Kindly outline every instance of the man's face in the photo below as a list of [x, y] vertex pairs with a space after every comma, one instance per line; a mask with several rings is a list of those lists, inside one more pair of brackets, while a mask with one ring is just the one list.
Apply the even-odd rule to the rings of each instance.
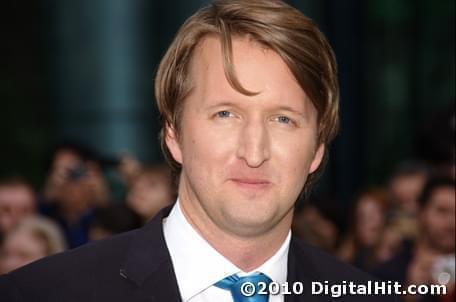
[[35, 210], [34, 199], [34, 194], [27, 187], [19, 185], [14, 185], [10, 186], [6, 186], [0, 187], [0, 233], [4, 232], [8, 232], [24, 218], [28, 216], [33, 214]]
[[86, 210], [90, 205], [93, 193], [92, 194], [93, 189], [89, 182], [89, 168], [80, 157], [78, 154], [71, 150], [67, 149], [63, 149], [57, 153], [54, 159], [52, 170], [50, 174], [50, 184], [54, 187], [56, 201], [58, 201], [60, 206], [65, 208], [69, 211], [76, 211], [80, 212]]
[[316, 170], [321, 160], [324, 150], [323, 146], [317, 146], [317, 112], [283, 61], [275, 52], [247, 39], [233, 38], [233, 60], [237, 76], [243, 87], [259, 94], [252, 96], [243, 95], [232, 88], [225, 77], [220, 43], [217, 37], [206, 37], [195, 50], [190, 73], [194, 90], [185, 101], [182, 117], [181, 129], [178, 139], [172, 129], [168, 129], [167, 144], [175, 160], [182, 164], [179, 193], [184, 213], [194, 222], [214, 226], [226, 232], [239, 236], [252, 236], [264, 234], [280, 224], [287, 229], [291, 223], [293, 205], [304, 185], [308, 174]]
[[369, 196], [363, 196], [359, 202], [356, 211], [357, 226], [356, 231], [358, 239], [362, 244], [367, 246], [371, 246], [377, 242], [384, 224], [384, 215], [381, 207], [378, 201]]
[[421, 213], [421, 221], [424, 233], [424, 234], [430, 242], [434, 248], [438, 249], [443, 253], [454, 253], [455, 249], [455, 188], [443, 186], [435, 189], [432, 193], [428, 202], [428, 203]]
[[394, 199], [397, 204], [396, 206], [401, 210], [407, 213], [414, 214], [416, 213], [418, 206], [417, 201], [418, 197], [422, 190], [427, 177], [424, 173], [414, 173], [416, 174], [402, 175], [397, 177], [393, 180], [391, 184], [391, 188]]

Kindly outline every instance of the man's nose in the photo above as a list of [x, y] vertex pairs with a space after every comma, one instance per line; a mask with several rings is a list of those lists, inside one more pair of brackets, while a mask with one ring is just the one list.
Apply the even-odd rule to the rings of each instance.
[[270, 141], [267, 126], [264, 122], [256, 121], [257, 122], [253, 121], [246, 123], [244, 127], [240, 130], [239, 144], [237, 150], [237, 157], [245, 161], [248, 166], [254, 168], [261, 166], [262, 164], [270, 158]]

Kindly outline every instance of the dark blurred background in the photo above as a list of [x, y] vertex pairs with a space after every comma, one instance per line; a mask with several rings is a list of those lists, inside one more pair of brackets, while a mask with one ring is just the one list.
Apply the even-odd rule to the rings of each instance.
[[[157, 140], [158, 125], [154, 106], [152, 83], [157, 63], [179, 26], [191, 13], [209, 1], [132, 1], [90, 0], [70, 1], [66, 0], [20, 1], [5, 0], [2, 5], [3, 34], [0, 91], [1, 95], [0, 128], [2, 133], [0, 174], [19, 173], [28, 176], [37, 186], [44, 172], [43, 159], [49, 146], [63, 137], [77, 138], [95, 146], [100, 152], [116, 156], [123, 152], [131, 152], [144, 161], [152, 161], [161, 159]], [[340, 70], [342, 127], [340, 135], [332, 151], [333, 157], [327, 176], [331, 181], [330, 189], [346, 196], [360, 183], [380, 182], [395, 163], [402, 158], [420, 156], [416, 143], [418, 128], [436, 112], [453, 109], [455, 91], [454, 52], [454, 0], [386, 1], [289, 1], [318, 22], [330, 40], [336, 52]]]
[[[0, 175], [20, 174], [25, 176], [36, 186], [40, 186], [46, 169], [46, 156], [53, 144], [64, 138], [76, 139], [92, 146], [103, 154], [115, 157], [127, 152], [146, 162], [160, 161], [161, 156], [157, 138], [159, 129], [153, 94], [153, 79], [157, 64], [178, 28], [189, 15], [208, 1], [196, 0], [151, 1], [91, 0], [58, 0], [22, 1], [4, 0], [1, 11], [3, 27], [0, 78], [0, 108], [1, 154]], [[426, 127], [436, 115], [454, 112], [455, 82], [455, 36], [454, 1], [408, 0], [401, 1], [355, 0], [298, 1], [288, 1], [316, 21], [331, 41], [338, 59], [341, 89], [341, 132], [331, 150], [331, 160], [320, 189], [338, 197], [343, 202], [347, 202], [360, 185], [381, 183], [396, 164], [405, 158], [421, 158], [433, 160], [437, 151], [422, 150], [422, 137]]]

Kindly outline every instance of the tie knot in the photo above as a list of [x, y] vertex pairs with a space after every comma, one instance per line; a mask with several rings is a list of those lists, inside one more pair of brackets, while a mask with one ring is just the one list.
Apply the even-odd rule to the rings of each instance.
[[267, 293], [268, 286], [272, 281], [269, 277], [264, 274], [260, 273], [255, 274], [249, 275], [241, 277], [235, 274], [229, 276], [214, 284], [216, 286], [223, 289], [230, 291], [233, 298], [234, 302], [268, 302], [269, 294], [259, 294], [260, 289]]

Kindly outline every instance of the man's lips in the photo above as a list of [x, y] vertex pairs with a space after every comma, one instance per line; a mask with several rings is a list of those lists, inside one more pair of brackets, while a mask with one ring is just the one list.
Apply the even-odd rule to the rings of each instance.
[[230, 180], [236, 184], [242, 187], [254, 189], [261, 189], [269, 186], [271, 183], [269, 180], [257, 178], [231, 178]]

